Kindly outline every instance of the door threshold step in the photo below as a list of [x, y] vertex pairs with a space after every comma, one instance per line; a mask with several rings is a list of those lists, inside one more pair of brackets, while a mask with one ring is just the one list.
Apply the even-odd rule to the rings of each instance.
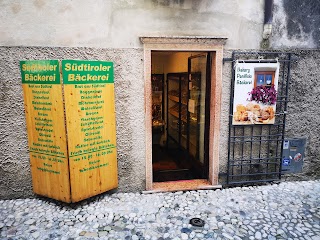
[[208, 180], [202, 179], [195, 179], [191, 180], [182, 180], [176, 181], [158, 182], [154, 182], [152, 185], [152, 189], [150, 190], [142, 191], [142, 193], [147, 194], [151, 193], [166, 192], [180, 191], [197, 190], [198, 190], [221, 189], [223, 187], [220, 185], [212, 185]]

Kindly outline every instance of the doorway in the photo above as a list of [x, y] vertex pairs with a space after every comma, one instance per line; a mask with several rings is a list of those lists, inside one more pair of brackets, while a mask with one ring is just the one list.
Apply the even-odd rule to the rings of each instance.
[[210, 118], [210, 100], [211, 78], [212, 54], [208, 52], [163, 51], [151, 51], [151, 62], [152, 112], [152, 162], [153, 182], [161, 182], [202, 179], [208, 179], [209, 163], [209, 140]]
[[[221, 144], [220, 137], [221, 118], [222, 90], [222, 73], [223, 47], [226, 42], [227, 38], [220, 37], [200, 36], [173, 36], [157, 37], [151, 36], [149, 37], [140, 37], [144, 50], [144, 70], [145, 102], [145, 128], [146, 132], [145, 136], [146, 182], [146, 189], [145, 193], [151, 192], [170, 191], [204, 189], [213, 189], [222, 187], [218, 184], [219, 162], [219, 145]], [[208, 152], [208, 157], [204, 158], [208, 160], [208, 179], [198, 179], [178, 181], [154, 182], [153, 174], [152, 145], [153, 136], [152, 131], [153, 126], [152, 115], [152, 84], [151, 77], [153, 72], [151, 71], [152, 65], [152, 53], [158, 52], [180, 52], [193, 52], [193, 54], [206, 53], [210, 52], [211, 66], [211, 78], [210, 87], [205, 87], [210, 93], [210, 103], [206, 106], [210, 108], [210, 114], [205, 117], [210, 118], [209, 131], [204, 132], [208, 135]], [[157, 65], [160, 69], [162, 64], [156, 64], [153, 60], [153, 70]]]

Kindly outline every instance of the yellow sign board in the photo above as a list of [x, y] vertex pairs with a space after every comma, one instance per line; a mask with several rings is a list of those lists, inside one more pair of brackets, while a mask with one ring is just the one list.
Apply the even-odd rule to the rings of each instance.
[[99, 61], [89, 61], [63, 60], [62, 65], [65, 99], [66, 116], [68, 137], [68, 143], [72, 199], [75, 202], [95, 195], [117, 187], [117, 166], [116, 143], [115, 109], [114, 98], [113, 67], [112, 63]]
[[[34, 192], [38, 194], [66, 202], [77, 202], [87, 198], [117, 187], [118, 183], [117, 172], [116, 137], [113, 75], [113, 64], [109, 62], [97, 61], [84, 61], [66, 60], [62, 61], [62, 66], [64, 89], [64, 95], [60, 79], [59, 62], [55, 60], [45, 61], [21, 61], [21, 69], [29, 144], [30, 157], [32, 173]], [[63, 104], [63, 95], [65, 104]], [[64, 111], [66, 115], [65, 120]]]
[[45, 60], [43, 61], [21, 61], [21, 68], [24, 98], [25, 112], [28, 136], [31, 169], [33, 185], [33, 191], [37, 194], [49, 197], [66, 202], [71, 202], [70, 196], [69, 167], [67, 151], [66, 134], [64, 119], [64, 112], [62, 92], [62, 86], [60, 82], [59, 62], [56, 60]]

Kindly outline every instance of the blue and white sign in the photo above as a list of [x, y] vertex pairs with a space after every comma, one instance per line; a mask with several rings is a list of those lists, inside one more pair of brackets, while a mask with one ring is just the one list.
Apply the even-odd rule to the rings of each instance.
[[291, 159], [286, 158], [282, 160], [282, 165], [285, 166], [290, 166], [291, 163]]

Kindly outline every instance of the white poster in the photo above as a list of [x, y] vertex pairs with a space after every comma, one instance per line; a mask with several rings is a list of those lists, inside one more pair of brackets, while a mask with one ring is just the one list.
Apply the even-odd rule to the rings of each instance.
[[237, 62], [235, 69], [234, 99], [233, 110], [233, 119], [232, 124], [235, 125], [260, 124], [274, 124], [275, 120], [276, 104], [278, 84], [279, 68], [279, 63], [241, 63]]

